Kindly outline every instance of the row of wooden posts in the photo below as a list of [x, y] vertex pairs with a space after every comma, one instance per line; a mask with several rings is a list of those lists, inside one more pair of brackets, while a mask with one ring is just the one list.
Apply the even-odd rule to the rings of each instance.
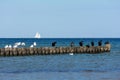
[[89, 47], [44, 47], [34, 48], [36, 47], [30, 48], [0, 48], [0, 56], [18, 56], [33, 55], [48, 55], [61, 54], [65, 54], [72, 53], [77, 54], [84, 53], [88, 53], [92, 54], [93, 53], [98, 54], [96, 53], [110, 52], [110, 45], [106, 46], [101, 46], [91, 47], [93, 46]]

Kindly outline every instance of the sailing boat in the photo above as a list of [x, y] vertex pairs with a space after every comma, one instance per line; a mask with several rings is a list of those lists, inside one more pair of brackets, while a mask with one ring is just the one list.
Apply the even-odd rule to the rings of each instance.
[[35, 36], [35, 38], [40, 38], [41, 37], [39, 33], [37, 32]]

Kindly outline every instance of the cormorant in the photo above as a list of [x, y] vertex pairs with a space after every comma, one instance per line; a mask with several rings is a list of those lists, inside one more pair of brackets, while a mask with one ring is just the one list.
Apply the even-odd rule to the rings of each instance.
[[94, 42], [92, 40], [91, 45], [92, 46], [94, 46]]
[[81, 46], [83, 46], [83, 41], [80, 41], [79, 44]]
[[102, 46], [102, 41], [101, 39], [98, 43], [98, 46]]
[[52, 42], [52, 47], [56, 47], [55, 46], [57, 42]]

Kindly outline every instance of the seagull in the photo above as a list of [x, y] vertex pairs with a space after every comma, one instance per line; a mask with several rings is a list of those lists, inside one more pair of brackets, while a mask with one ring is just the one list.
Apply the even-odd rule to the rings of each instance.
[[14, 44], [13, 48], [17, 48], [19, 46], [15, 45]]
[[37, 45], [35, 41], [30, 47], [32, 48], [33, 47], [37, 47], [35, 46]]
[[37, 45], [35, 41], [33, 44], [33, 46], [36, 46]]
[[3, 48], [8, 48], [8, 45], [7, 45]]
[[15, 45], [19, 46], [20, 44], [21, 46], [21, 42], [16, 42]]
[[23, 42], [20, 44], [23, 46], [25, 46], [25, 43]]
[[33, 48], [35, 46], [32, 45], [29, 47]]
[[8, 48], [12, 48], [11, 44], [10, 46], [9, 44]]
[[18, 42], [18, 45], [21, 45], [21, 42]]

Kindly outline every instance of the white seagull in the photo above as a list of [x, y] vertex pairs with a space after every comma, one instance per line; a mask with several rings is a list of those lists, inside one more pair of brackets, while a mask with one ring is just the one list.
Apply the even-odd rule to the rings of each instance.
[[35, 42], [30, 46], [31, 48], [36, 47], [37, 43], [36, 45], [36, 42]]
[[15, 45], [14, 44], [13, 48], [17, 48], [19, 46]]
[[4, 48], [8, 48], [8, 44], [7, 46], [6, 44]]
[[20, 44], [23, 46], [25, 46], [25, 43], [23, 42]]
[[33, 48], [35, 46], [32, 45], [29, 47]]
[[35, 47], [37, 45], [35, 41], [33, 44]]
[[8, 48], [12, 48], [11, 44], [10, 46], [9, 44]]
[[21, 42], [16, 42], [15, 45], [19, 46], [20, 44], [21, 46]]

